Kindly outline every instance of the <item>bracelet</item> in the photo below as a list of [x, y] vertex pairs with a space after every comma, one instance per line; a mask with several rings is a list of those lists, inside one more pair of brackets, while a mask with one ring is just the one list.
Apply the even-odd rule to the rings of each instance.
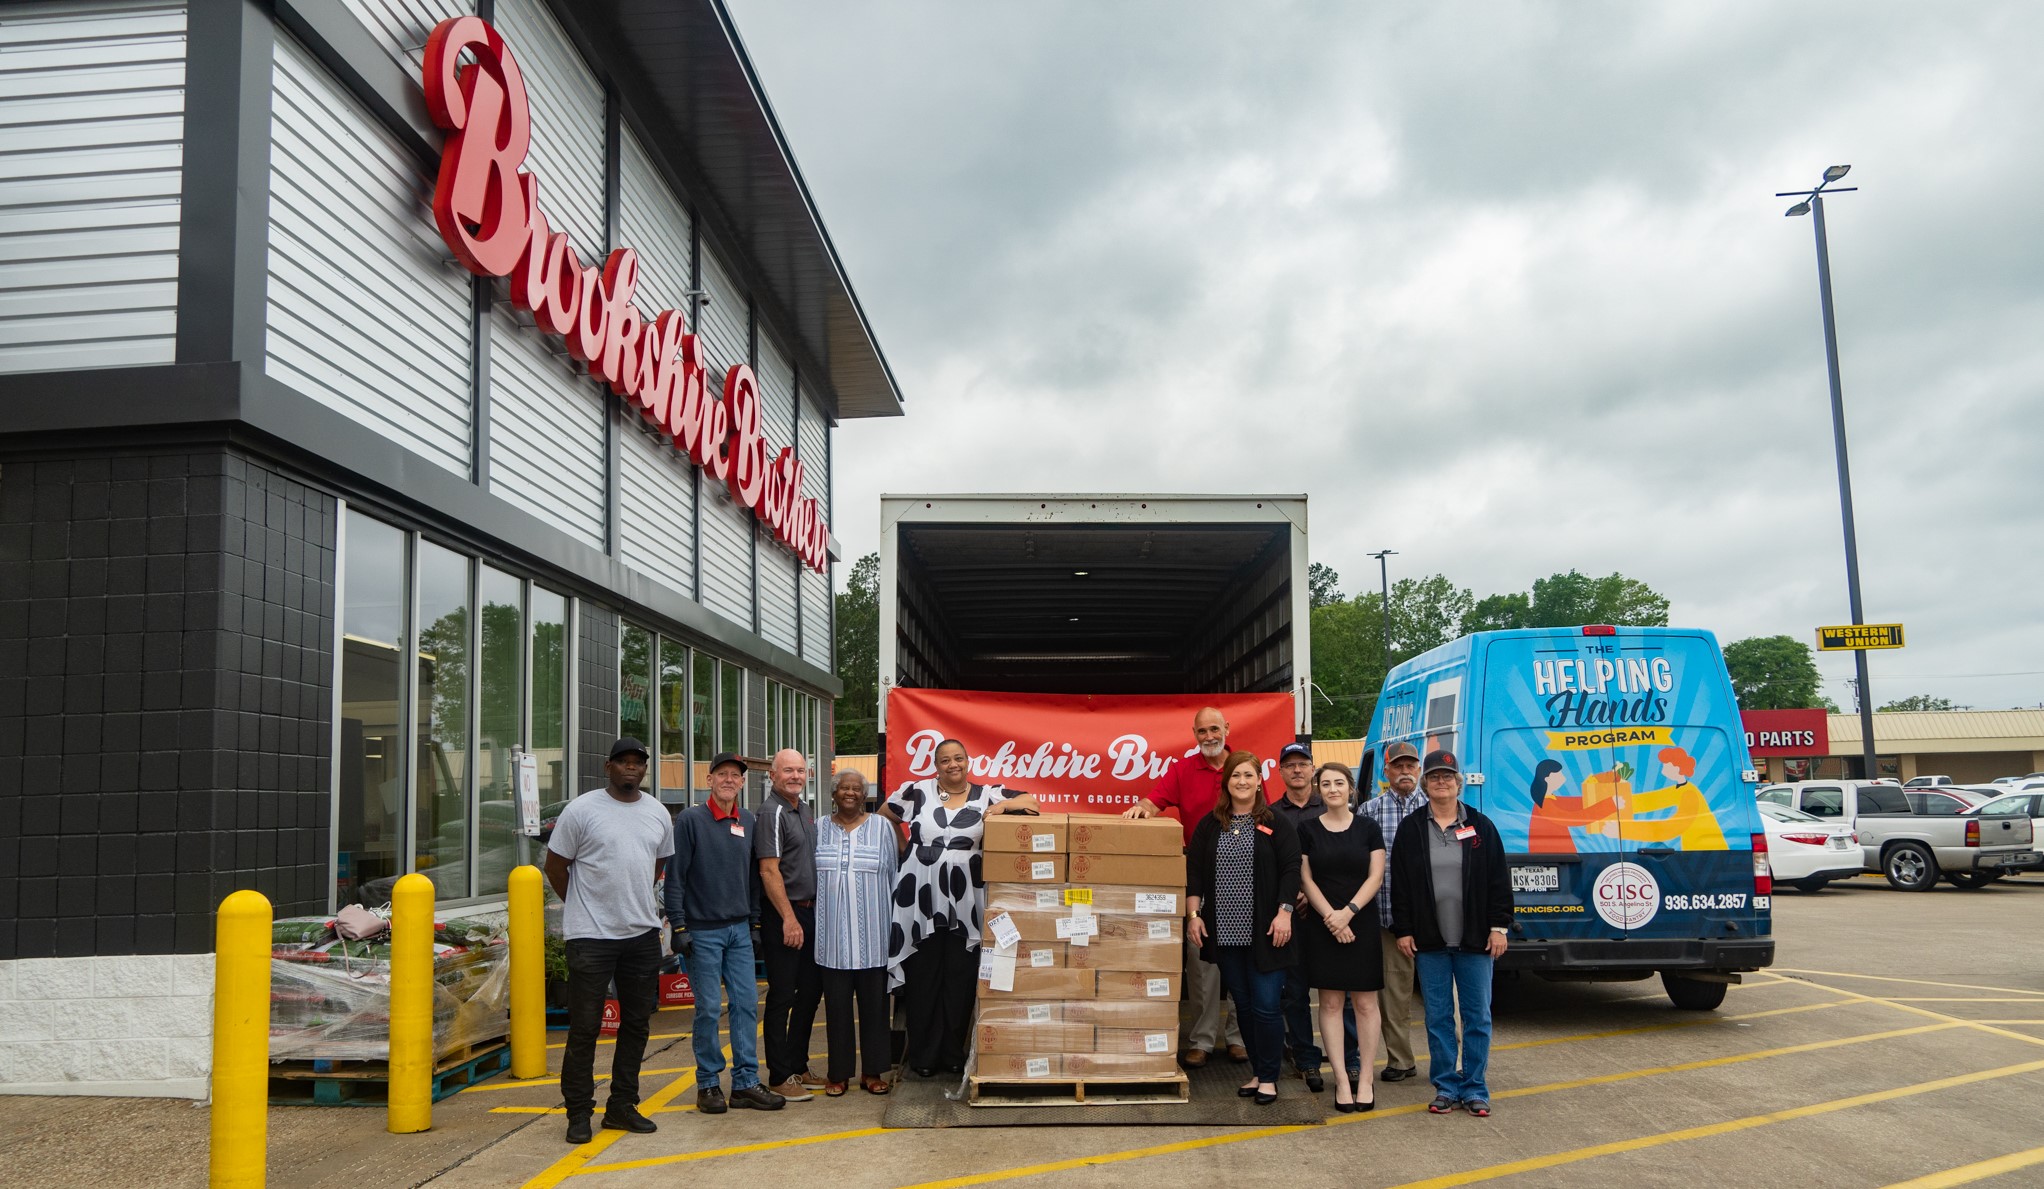
[[1294, 905], [1287, 903], [1278, 905], [1279, 912], [1289, 913], [1293, 911]]
[[1501, 935], [1508, 935], [1509, 931], [1506, 927], [1491, 927], [1490, 932]]

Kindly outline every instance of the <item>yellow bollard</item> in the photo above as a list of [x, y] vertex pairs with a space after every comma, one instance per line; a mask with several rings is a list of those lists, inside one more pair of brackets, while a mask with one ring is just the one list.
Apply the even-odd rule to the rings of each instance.
[[394, 1134], [422, 1132], [431, 1128], [432, 1097], [434, 989], [433, 934], [434, 886], [428, 877], [415, 873], [400, 877], [393, 890], [391, 936], [389, 1072], [387, 1130]]
[[512, 1054], [510, 1074], [513, 1079], [534, 1079], [546, 1076], [544, 915], [541, 871], [530, 865], [520, 865], [509, 875], [510, 1027]]
[[216, 1189], [266, 1184], [266, 1125], [271, 985], [272, 906], [264, 896], [250, 889], [232, 892], [219, 906], [216, 919], [216, 938], [209, 1185]]

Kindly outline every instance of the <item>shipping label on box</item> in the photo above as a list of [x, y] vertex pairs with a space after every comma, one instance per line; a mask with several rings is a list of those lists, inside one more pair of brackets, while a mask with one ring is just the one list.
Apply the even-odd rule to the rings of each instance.
[[1090, 1025], [1061, 1022], [1037, 1023], [983, 1020], [976, 1029], [975, 1036], [978, 1052], [983, 1054], [1085, 1051], [1094, 1047], [1094, 1030]]
[[1046, 814], [1035, 816], [1020, 814], [995, 814], [987, 817], [983, 838], [983, 851], [989, 855], [1000, 853], [1026, 853], [1044, 855], [1062, 855], [1067, 851], [1068, 814]]
[[975, 1056], [973, 1073], [982, 1078], [1021, 1079], [1056, 1077], [1062, 1074], [1062, 1057], [1058, 1054], [1018, 1054], [981, 1052]]
[[1064, 883], [1067, 859], [1061, 854], [1020, 853], [988, 853], [983, 856], [984, 879], [989, 885], [997, 882], [1029, 884]]
[[1102, 917], [1097, 944], [1129, 942], [1169, 942], [1175, 945], [1183, 945], [1183, 917], [1142, 914], [1111, 914]]
[[1064, 1018], [1069, 1021], [1089, 1023], [1100, 1029], [1155, 1031], [1177, 1029], [1179, 1025], [1179, 1004], [1175, 1001], [1140, 999], [1099, 999], [1064, 1005]]
[[1063, 1062], [1066, 1073], [1073, 1076], [1114, 1077], [1160, 1077], [1179, 1073], [1175, 1054], [1156, 1055], [1133, 1053], [1075, 1053], [1066, 1054]]
[[1181, 855], [1134, 855], [1077, 853], [1070, 856], [1067, 868], [1072, 884], [1164, 886], [1183, 888], [1185, 884], [1185, 860]]
[[977, 988], [982, 999], [1018, 998], [1037, 999], [1081, 1000], [1094, 998], [1094, 971], [1062, 968], [1045, 968], [1023, 967], [1018, 965], [1010, 975], [1011, 988], [999, 988], [990, 982], [981, 982]]
[[1145, 999], [1175, 1002], [1179, 995], [1180, 977], [1177, 972], [1098, 970], [1095, 997], [1102, 999]]
[[1069, 951], [1066, 964], [1075, 968], [1129, 971], [1166, 971], [1181, 963], [1182, 942], [1170, 940], [1152, 941], [1113, 941], [1101, 939], [1084, 948], [1074, 948]]
[[1182, 855], [1185, 831], [1179, 822], [1166, 818], [1126, 819], [1115, 816], [1076, 814], [1071, 816], [1068, 849], [1071, 854], [1113, 854], [1168, 856]]
[[1149, 917], [1182, 917], [1185, 904], [1183, 883], [1151, 887], [1116, 885], [1103, 885], [1092, 888], [1092, 907], [1096, 913], [1109, 916], [1120, 915], [1135, 915]]
[[1149, 1055], [1174, 1055], [1177, 1051], [1178, 1031], [1176, 1027], [1153, 1029], [1129, 1028], [1099, 1028], [1094, 1033], [1093, 1051], [1100, 1053], [1131, 1053]]
[[1004, 997], [996, 1000], [981, 1000], [977, 1006], [977, 1023], [1026, 1023], [1040, 1025], [1063, 1022], [1065, 1018], [1063, 1002], [1054, 1000], [1030, 1000]]
[[987, 923], [982, 932], [982, 945], [998, 945], [999, 941], [992, 923], [994, 919], [1003, 915], [1017, 934], [1022, 945], [1032, 942], [1055, 942], [1060, 940], [1056, 922], [1068, 918], [1064, 912], [1004, 910], [998, 913], [990, 909], [987, 914]]

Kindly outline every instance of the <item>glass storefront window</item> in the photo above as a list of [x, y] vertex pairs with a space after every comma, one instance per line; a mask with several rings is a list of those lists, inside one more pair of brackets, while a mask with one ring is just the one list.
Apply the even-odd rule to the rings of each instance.
[[400, 711], [403, 679], [402, 660], [406, 629], [405, 535], [400, 531], [350, 510], [345, 525], [341, 659], [338, 667], [339, 733], [335, 786], [337, 794], [335, 904], [351, 903], [366, 884], [385, 889], [404, 871], [402, 834], [405, 776]]
[[417, 554], [419, 632], [415, 705], [416, 755], [415, 869], [432, 877], [438, 900], [466, 898], [471, 895], [468, 865], [469, 741], [471, 628], [470, 559], [430, 542], [420, 541]]
[[742, 667], [719, 661], [720, 681], [718, 750], [744, 754], [745, 748], [742, 733], [742, 712], [745, 674]]
[[[654, 746], [651, 715], [651, 687], [653, 635], [644, 629], [626, 625], [621, 632], [619, 670], [619, 736], [635, 738]], [[656, 771], [648, 771], [647, 783], [655, 788]]]
[[476, 817], [477, 895], [505, 894], [510, 870], [526, 860], [517, 809], [513, 752], [523, 744], [523, 648], [525, 635], [522, 580], [486, 565], [480, 568], [478, 583], [481, 636], [479, 671], [479, 734], [477, 744], [477, 813]]
[[[566, 723], [568, 659], [567, 604], [565, 596], [535, 585], [529, 589], [531, 628], [531, 740], [527, 748], [535, 757], [542, 821], [553, 818], [572, 796], [567, 782]], [[527, 839], [529, 861], [539, 861], [537, 839]]]
[[688, 779], [689, 689], [686, 670], [688, 648], [678, 641], [662, 638], [660, 645], [660, 667], [658, 687], [660, 730], [657, 745], [660, 760], [656, 788], [663, 803], [684, 805], [689, 802]]
[[707, 765], [710, 757], [716, 752], [714, 707], [718, 664], [715, 658], [698, 651], [694, 655], [690, 708], [691, 728], [694, 759], [691, 770], [691, 785], [694, 795], [691, 801], [699, 801], [707, 792]]

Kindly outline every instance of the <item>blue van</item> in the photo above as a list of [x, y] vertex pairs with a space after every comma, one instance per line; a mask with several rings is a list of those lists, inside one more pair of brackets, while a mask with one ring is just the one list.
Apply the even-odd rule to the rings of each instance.
[[1423, 753], [1441, 748], [1456, 754], [1465, 774], [1465, 800], [1494, 821], [1510, 854], [1517, 920], [1500, 970], [1528, 970], [1557, 981], [1635, 981], [1657, 973], [1678, 1009], [1713, 1010], [1740, 975], [1773, 963], [1766, 837], [1754, 800], [1758, 779], [1715, 635], [1697, 629], [1595, 626], [1479, 632], [1418, 656], [1391, 670], [1375, 711], [1357, 784], [1381, 791], [1375, 759], [1389, 742], [1410, 741]]

